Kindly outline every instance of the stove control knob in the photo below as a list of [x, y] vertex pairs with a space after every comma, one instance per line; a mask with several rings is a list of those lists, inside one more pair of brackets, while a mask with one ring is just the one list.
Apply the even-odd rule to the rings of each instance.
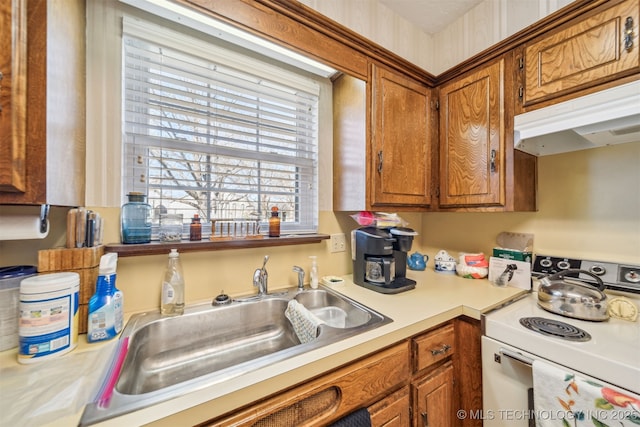
[[552, 262], [550, 259], [546, 258], [547, 259], [543, 259], [540, 261], [540, 265], [545, 268], [551, 267], [553, 263]]
[[570, 268], [570, 264], [568, 261], [564, 260], [563, 261], [559, 261], [557, 264], [557, 268], [561, 270], [566, 270]]
[[594, 265], [589, 268], [589, 270], [590, 272], [598, 276], [601, 276], [605, 274], [606, 272], [606, 268], [600, 265]]
[[631, 270], [624, 275], [624, 277], [627, 281], [632, 283], [636, 283], [640, 282], [640, 274], [638, 274], [638, 272]]

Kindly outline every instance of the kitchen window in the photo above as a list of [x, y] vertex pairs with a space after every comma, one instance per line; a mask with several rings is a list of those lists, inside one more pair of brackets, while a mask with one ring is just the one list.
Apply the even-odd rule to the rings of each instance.
[[123, 109], [122, 196], [135, 191], [147, 194], [157, 220], [162, 213], [181, 213], [186, 220], [197, 214], [203, 219], [205, 236], [211, 220], [258, 220], [265, 224], [272, 207], [276, 205], [281, 213], [282, 232], [316, 232], [318, 223], [318, 117], [319, 85], [312, 80], [254, 58], [142, 21], [124, 17], [122, 44]]

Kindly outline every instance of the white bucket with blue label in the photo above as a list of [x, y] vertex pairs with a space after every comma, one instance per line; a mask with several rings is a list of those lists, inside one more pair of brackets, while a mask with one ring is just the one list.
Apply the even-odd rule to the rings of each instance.
[[63, 272], [38, 275], [22, 280], [20, 284], [20, 294], [19, 341], [18, 362], [25, 364], [33, 363], [62, 355], [72, 350], [77, 346], [78, 330], [78, 314], [79, 274], [72, 272]]

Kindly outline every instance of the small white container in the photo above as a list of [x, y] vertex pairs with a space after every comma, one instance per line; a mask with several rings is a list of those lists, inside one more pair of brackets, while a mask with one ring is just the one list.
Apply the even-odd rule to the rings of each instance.
[[77, 346], [78, 328], [78, 308], [79, 274], [72, 272], [61, 272], [63, 273], [42, 274], [22, 280], [20, 287], [20, 305], [18, 363], [28, 364], [60, 356], [72, 350]]

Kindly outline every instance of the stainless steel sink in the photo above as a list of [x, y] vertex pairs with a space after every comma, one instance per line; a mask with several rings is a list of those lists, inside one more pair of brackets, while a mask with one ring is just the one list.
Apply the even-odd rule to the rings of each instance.
[[[86, 406], [80, 425], [88, 425], [161, 402], [197, 389], [221, 383], [240, 375], [381, 326], [393, 320], [327, 288], [301, 291], [294, 289], [260, 298], [250, 298], [219, 306], [208, 304], [188, 306], [182, 316], [163, 318], [157, 310], [133, 316], [125, 328], [119, 340], [128, 339], [128, 350], [108, 407], [102, 408], [93, 402]], [[290, 300], [294, 298], [322, 320], [318, 336], [314, 341], [303, 344], [299, 341], [291, 324], [284, 314]]]

